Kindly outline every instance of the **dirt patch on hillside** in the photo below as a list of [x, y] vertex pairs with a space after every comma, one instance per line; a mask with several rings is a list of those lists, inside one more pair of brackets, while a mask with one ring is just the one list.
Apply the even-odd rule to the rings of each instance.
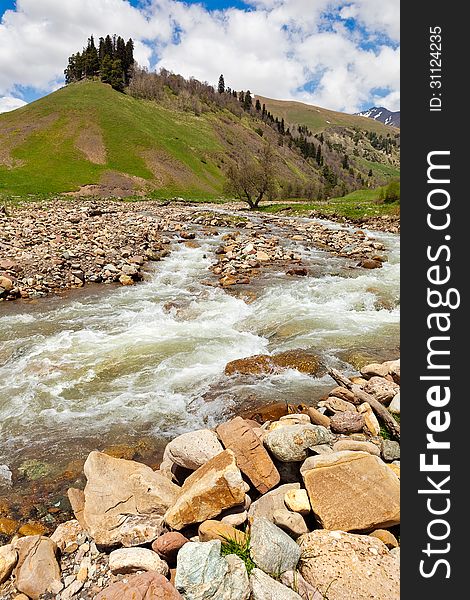
[[102, 134], [99, 128], [88, 124], [82, 128], [77, 139], [75, 144], [76, 148], [82, 152], [89, 161], [95, 164], [104, 165], [107, 161], [107, 155]]
[[75, 197], [81, 197], [96, 196], [104, 198], [112, 197], [119, 198], [137, 195], [138, 196], [144, 196], [148, 187], [149, 182], [142, 178], [112, 171], [108, 171], [102, 176], [99, 184], [91, 184], [83, 186], [77, 191], [68, 193], [63, 195]]
[[5, 166], [8, 168], [15, 168], [20, 167], [24, 164], [23, 160], [17, 159], [12, 156], [12, 152], [26, 140], [28, 136], [46, 128], [57, 120], [58, 114], [52, 113], [33, 122], [23, 122], [19, 121], [13, 125], [6, 126], [6, 123], [0, 123], [0, 166]]

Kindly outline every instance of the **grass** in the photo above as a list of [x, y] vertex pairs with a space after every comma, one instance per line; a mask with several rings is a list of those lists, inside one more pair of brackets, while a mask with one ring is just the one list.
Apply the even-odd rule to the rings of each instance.
[[251, 557], [250, 550], [250, 537], [248, 532], [244, 542], [241, 542], [233, 538], [226, 538], [221, 547], [221, 555], [224, 556], [234, 554], [240, 558], [244, 562], [248, 575], [249, 575], [256, 566]]
[[262, 212], [273, 213], [277, 213], [289, 209], [292, 214], [297, 213], [302, 214], [317, 211], [326, 216], [340, 216], [348, 218], [358, 218], [388, 215], [397, 215], [400, 211], [399, 203], [384, 203], [379, 200], [381, 188], [374, 189], [365, 189], [355, 191], [343, 197], [332, 198], [326, 201], [306, 201], [292, 200], [258, 207]]
[[[180, 196], [182, 188], [189, 194], [212, 198], [222, 193], [224, 176], [211, 157], [224, 150], [217, 138], [212, 115], [198, 117], [194, 115], [170, 110], [151, 102], [138, 100], [116, 92], [108, 86], [94, 82], [82, 82], [62, 89], [12, 113], [0, 114], [0, 144], [8, 148], [10, 156], [17, 162], [13, 169], [0, 164], [0, 195], [54, 194], [77, 189], [84, 185], [99, 183], [103, 174], [117, 172], [149, 182], [161, 178], [161, 197], [170, 195], [176, 189]], [[106, 152], [106, 163], [102, 165], [90, 162], [76, 146], [78, 135], [91, 126], [101, 134]], [[154, 174], [145, 157], [148, 151], [155, 151], [158, 173]]]

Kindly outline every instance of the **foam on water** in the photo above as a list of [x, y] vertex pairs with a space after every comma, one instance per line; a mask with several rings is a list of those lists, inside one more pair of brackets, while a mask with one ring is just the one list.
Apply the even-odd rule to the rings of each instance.
[[[388, 334], [396, 347], [399, 320], [398, 303], [399, 260], [397, 237], [382, 235], [381, 239], [387, 246], [390, 261], [381, 269], [340, 271], [345, 262], [319, 251], [310, 252], [307, 261], [324, 269], [322, 276], [286, 279], [274, 277], [267, 288], [250, 304], [203, 283], [213, 259], [214, 239], [195, 249], [181, 245], [161, 262], [145, 283], [99, 296], [53, 305], [33, 313], [0, 317], [0, 379], [5, 392], [0, 399], [0, 463], [12, 464], [28, 446], [39, 453], [65, 451], [70, 440], [101, 437], [110, 439], [115, 431], [138, 432], [142, 430], [166, 437], [185, 430], [217, 422], [222, 412], [248, 394], [267, 400], [308, 397], [318, 385], [327, 385], [325, 380], [316, 380], [293, 371], [253, 381], [228, 380], [223, 375], [224, 366], [231, 360], [255, 354], [301, 347], [312, 348], [336, 366], [336, 350], [383, 343]], [[212, 402], [203, 401], [208, 392]]]

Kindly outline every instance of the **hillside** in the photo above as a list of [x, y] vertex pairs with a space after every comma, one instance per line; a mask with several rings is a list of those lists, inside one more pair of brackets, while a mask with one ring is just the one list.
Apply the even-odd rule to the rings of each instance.
[[[276, 173], [281, 194], [320, 196], [326, 192], [338, 195], [368, 184], [379, 185], [398, 172], [398, 153], [373, 147], [377, 140], [368, 139], [369, 132], [384, 128], [389, 134], [390, 129], [369, 119], [339, 114], [336, 124], [351, 128], [347, 130], [325, 129], [325, 138], [321, 142], [327, 171], [310, 158], [305, 158], [289, 138], [280, 134], [254, 114], [238, 114], [213, 106], [206, 106], [204, 110], [183, 110], [175, 104], [140, 99], [116, 92], [108, 85], [93, 80], [69, 85], [18, 110], [0, 115], [0, 196], [50, 195], [64, 192], [108, 196], [145, 195], [158, 198], [181, 196], [185, 198], [212, 199], [223, 196], [227, 165], [242, 155], [256, 157], [267, 140], [275, 150]], [[343, 153], [351, 153], [348, 169], [340, 167]], [[281, 117], [284, 103], [276, 102], [275, 114]], [[361, 134], [356, 128], [356, 122], [368, 126]], [[307, 125], [300, 114], [299, 123]]]
[[377, 133], [386, 136], [392, 130], [379, 121], [375, 121], [359, 115], [354, 115], [338, 112], [315, 106], [295, 101], [288, 101], [276, 100], [260, 96], [256, 96], [272, 113], [284, 118], [285, 122], [291, 124], [296, 123], [306, 125], [314, 133], [318, 133], [333, 126], [339, 126], [358, 129]]

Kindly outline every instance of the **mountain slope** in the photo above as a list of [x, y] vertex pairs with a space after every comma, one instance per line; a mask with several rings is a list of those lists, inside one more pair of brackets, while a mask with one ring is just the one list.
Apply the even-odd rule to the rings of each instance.
[[267, 98], [260, 96], [256, 96], [260, 101], [261, 104], [265, 104], [267, 109], [280, 118], [284, 118], [285, 122], [289, 124], [299, 124], [308, 126], [313, 133], [317, 133], [334, 126], [339, 126], [353, 128], [377, 133], [383, 135], [390, 133], [390, 129], [386, 127], [380, 122], [367, 120], [364, 116], [358, 115], [351, 115], [314, 106], [295, 101], [284, 101]]
[[393, 127], [400, 128], [400, 111], [393, 112], [383, 107], [373, 107], [365, 111], [356, 114], [360, 116], [366, 117]]
[[[243, 157], [256, 158], [266, 142], [270, 142], [275, 153], [276, 176], [282, 193], [295, 193], [302, 196], [307, 188], [311, 194], [342, 194], [362, 186], [365, 180], [371, 185], [379, 185], [397, 173], [397, 152], [388, 155], [377, 141], [355, 131], [325, 130], [325, 139], [321, 141], [324, 159], [330, 171], [310, 158], [305, 159], [296, 145], [255, 114], [238, 116], [227, 110], [208, 105], [201, 111], [181, 110], [172, 105], [171, 101], [163, 103], [139, 99], [115, 91], [109, 86], [93, 80], [69, 85], [18, 110], [0, 115], [0, 196], [51, 195], [60, 193], [97, 194], [104, 196], [146, 195], [160, 198], [176, 196], [201, 199], [213, 199], [224, 195], [225, 174], [228, 164]], [[343, 115], [344, 119], [358, 119], [372, 127], [384, 126], [371, 120]], [[346, 152], [351, 154], [349, 169], [341, 168], [341, 158]]]

